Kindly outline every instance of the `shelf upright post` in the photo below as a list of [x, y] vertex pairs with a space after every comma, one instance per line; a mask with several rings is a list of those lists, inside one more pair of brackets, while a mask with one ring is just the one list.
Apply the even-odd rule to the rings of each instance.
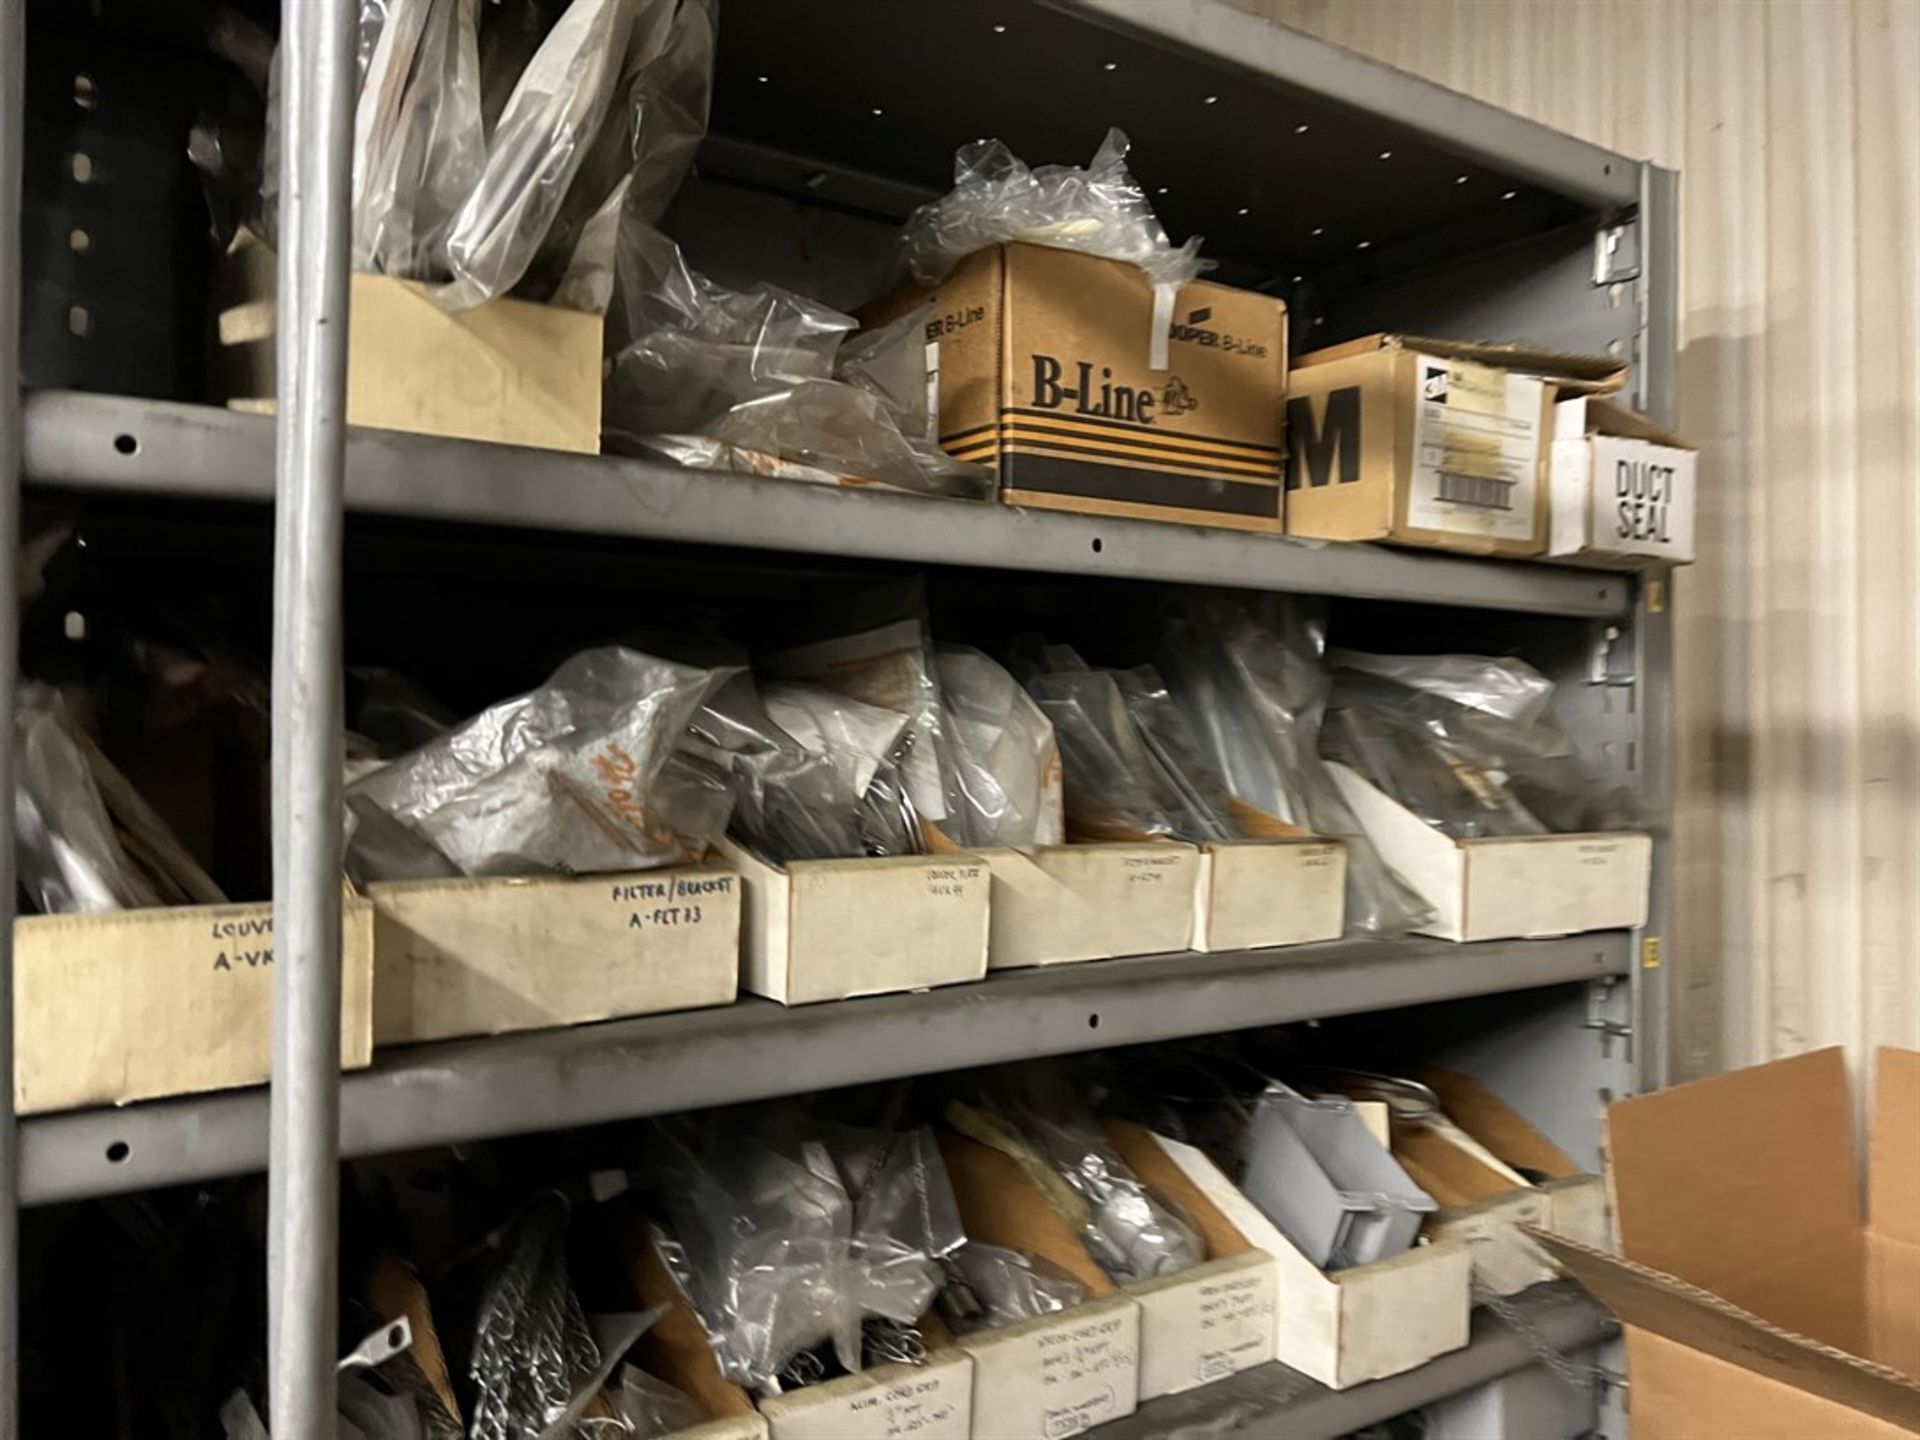
[[[13, 796], [18, 629], [18, 537], [22, 449], [20, 322], [22, 276], [25, 0], [0, 0], [0, 796]], [[4, 1081], [4, 1110], [0, 1112], [0, 1440], [16, 1440], [19, 1435], [19, 1362], [18, 1125], [14, 1107], [14, 1036], [13, 925], [15, 901], [15, 854], [10, 825], [0, 846], [0, 1081]]]
[[354, 7], [336, 0], [282, 0], [281, 83], [275, 534], [272, 712], [273, 873], [276, 959], [269, 1153], [269, 1422], [278, 1440], [318, 1440], [336, 1429], [337, 1288], [341, 947], [342, 722], [341, 563], [348, 307], [350, 154], [355, 77]]

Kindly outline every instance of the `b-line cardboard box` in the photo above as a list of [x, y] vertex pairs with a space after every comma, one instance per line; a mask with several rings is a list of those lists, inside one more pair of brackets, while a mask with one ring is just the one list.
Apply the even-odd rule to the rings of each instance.
[[608, 876], [458, 879], [376, 883], [366, 889], [374, 908], [374, 1042], [384, 1045], [566, 1025], [731, 1003], [739, 981], [741, 881], [735, 872], [715, 867], [687, 867]]
[[1692, 563], [1694, 554], [1696, 452], [1684, 440], [1621, 405], [1595, 397], [1580, 396], [1561, 401], [1555, 408], [1555, 435], [1550, 458], [1551, 531], [1547, 554], [1554, 559], [1612, 567]]
[[1422, 933], [1456, 941], [1541, 937], [1612, 928], [1635, 928], [1645, 923], [1651, 871], [1651, 838], [1643, 833], [1615, 832], [1456, 840], [1427, 823], [1345, 765], [1328, 762], [1335, 783], [1383, 860], [1406, 880], [1435, 911]]
[[745, 890], [741, 988], [789, 1005], [916, 989], [979, 980], [987, 971], [991, 872], [987, 860], [973, 853], [771, 863], [727, 840], [717, 848], [727, 865], [740, 874]]
[[[430, 298], [426, 285], [357, 271], [350, 280], [346, 419], [353, 425], [587, 453], [599, 452], [604, 318], [595, 314], [502, 297], [461, 313], [444, 310]], [[275, 396], [276, 263], [268, 248], [244, 235], [228, 256], [218, 328], [221, 370], [234, 408], [270, 414]]]
[[1920, 1052], [1882, 1048], [1873, 1059], [1865, 1204], [1845, 1055], [1837, 1047], [1614, 1103], [1607, 1109], [1606, 1142], [1620, 1252], [1615, 1257], [1555, 1236], [1540, 1237], [1570, 1273], [1612, 1309], [1625, 1325], [1634, 1440], [1737, 1436], [1742, 1440], [1888, 1440], [1920, 1433]]
[[[205, 1092], [264, 1083], [270, 1077], [274, 943], [272, 906], [261, 903], [143, 909], [104, 913], [20, 917], [15, 921], [16, 1111], [24, 1114]], [[342, 903], [341, 1064], [346, 1069], [365, 1067], [372, 1057], [373, 915], [369, 902], [349, 894]]]
[[1544, 553], [1549, 535], [1546, 469], [1555, 396], [1619, 389], [1626, 367], [1616, 359], [1395, 334], [1379, 334], [1298, 357], [1288, 377], [1286, 501], [1287, 534], [1328, 540], [1379, 541], [1481, 554], [1535, 557]]
[[1006, 1437], [1068, 1437], [1132, 1413], [1137, 1408], [1140, 1380], [1141, 1304], [1115, 1286], [1010, 1157], [972, 1140], [942, 1130], [940, 1145], [968, 1239], [1035, 1254], [1070, 1273], [1086, 1288], [1090, 1299], [1068, 1311], [962, 1337], [958, 1344], [974, 1361], [972, 1435], [988, 1440]]
[[1321, 1271], [1218, 1170], [1199, 1149], [1156, 1135], [1155, 1142], [1233, 1230], [1274, 1262], [1273, 1355], [1279, 1361], [1336, 1390], [1407, 1371], [1466, 1344], [1469, 1335], [1471, 1262], [1465, 1243], [1450, 1238], [1419, 1245], [1387, 1260], [1331, 1272]]
[[911, 286], [871, 308], [869, 323], [884, 323], [930, 301], [927, 341], [938, 346], [938, 439], [951, 454], [995, 469], [1003, 501], [1018, 505], [1275, 532], [1282, 527], [1280, 468], [1287, 346], [1285, 305], [1276, 298], [1197, 280], [1162, 303], [1138, 266], [1076, 252], [1019, 243], [978, 250], [931, 290]]

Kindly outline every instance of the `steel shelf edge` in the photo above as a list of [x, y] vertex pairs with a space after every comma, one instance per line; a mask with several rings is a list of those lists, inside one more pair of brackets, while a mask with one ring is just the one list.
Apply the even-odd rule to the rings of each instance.
[[1545, 188], [1591, 205], [1620, 209], [1638, 202], [1638, 164], [1632, 159], [1407, 72], [1396, 69], [1221, 0], [1041, 0], [1051, 8], [1210, 63], [1329, 100], [1416, 130], [1455, 153], [1498, 166]]
[[[1618, 618], [1628, 612], [1630, 585], [1622, 576], [1535, 563], [1490, 561], [1133, 520], [1109, 519], [695, 471], [645, 461], [571, 454], [374, 430], [350, 432], [346, 501], [352, 511], [401, 517], [922, 563], [1152, 580], [1594, 618]], [[25, 421], [25, 475], [30, 482], [59, 487], [193, 499], [266, 502], [272, 494], [272, 422], [212, 407], [64, 392], [29, 395]]]
[[[1630, 969], [1627, 932], [1599, 932], [1545, 940], [1458, 945], [1437, 940], [1345, 941], [1280, 950], [1171, 954], [994, 974], [972, 985], [791, 1008], [753, 998], [724, 1007], [401, 1049], [378, 1055], [372, 1068], [343, 1077], [341, 1153], [352, 1156], [565, 1128], [989, 1063], [1256, 1027], [1620, 975]], [[32, 1205], [257, 1171], [267, 1159], [267, 1108], [261, 1089], [35, 1117], [22, 1122], [22, 1200]]]
[[[1279, 1363], [1270, 1363], [1183, 1393], [1143, 1403], [1134, 1415], [1093, 1429], [1094, 1440], [1132, 1440], [1177, 1435], [1193, 1439], [1284, 1434], [1288, 1440], [1330, 1440], [1496, 1379], [1542, 1360], [1532, 1340], [1484, 1307], [1475, 1310], [1469, 1344], [1407, 1372], [1340, 1391], [1331, 1390]], [[1569, 1281], [1538, 1284], [1513, 1299], [1514, 1307], [1539, 1341], [1564, 1354], [1594, 1345], [1616, 1333], [1612, 1316]]]

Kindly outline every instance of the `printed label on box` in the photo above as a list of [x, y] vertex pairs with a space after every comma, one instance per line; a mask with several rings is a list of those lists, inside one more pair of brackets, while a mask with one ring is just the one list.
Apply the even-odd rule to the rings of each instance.
[[1540, 380], [1468, 361], [1417, 356], [1415, 418], [1407, 522], [1411, 527], [1524, 542], [1533, 536], [1538, 498], [1543, 388]]

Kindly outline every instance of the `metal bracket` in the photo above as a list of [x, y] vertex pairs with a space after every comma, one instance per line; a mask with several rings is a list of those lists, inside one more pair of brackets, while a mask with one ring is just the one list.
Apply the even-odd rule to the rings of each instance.
[[1599, 1032], [1604, 1045], [1613, 1039], [1631, 1039], [1634, 1032], [1631, 1024], [1613, 1019], [1607, 1011], [1619, 981], [1619, 976], [1594, 978], [1588, 982], [1586, 1012], [1582, 1028]]
[[404, 1315], [384, 1324], [370, 1334], [356, 1347], [338, 1361], [336, 1370], [343, 1373], [351, 1369], [375, 1368], [409, 1349], [412, 1341], [410, 1322]]
[[1596, 685], [1629, 686], [1636, 682], [1633, 664], [1634, 647], [1630, 636], [1617, 624], [1608, 623], [1595, 626], [1589, 656], [1588, 683]]
[[1592, 283], [1597, 287], [1639, 279], [1641, 272], [1642, 256], [1638, 222], [1630, 221], [1621, 224], [1601, 227], [1595, 234], [1594, 266]]

